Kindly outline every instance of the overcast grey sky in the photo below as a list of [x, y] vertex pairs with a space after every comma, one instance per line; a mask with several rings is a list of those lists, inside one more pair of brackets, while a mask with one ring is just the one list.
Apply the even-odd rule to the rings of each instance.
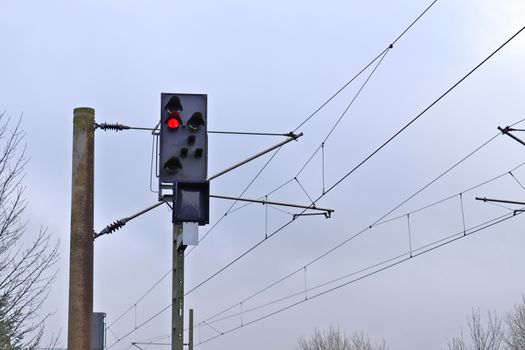
[[[49, 333], [62, 329], [61, 344], [66, 347], [69, 243], [72, 110], [82, 105], [96, 108], [96, 120], [151, 128], [159, 119], [160, 92], [207, 93], [209, 130], [289, 132], [390, 44], [432, 1], [191, 1], [44, 1], [4, 0], [0, 5], [0, 108], [14, 119], [22, 114], [30, 158], [26, 178], [31, 229], [46, 225], [62, 243], [60, 273], [46, 308], [56, 312], [48, 326]], [[525, 119], [523, 96], [525, 89], [525, 34], [520, 35], [421, 118], [316, 204], [336, 210], [331, 219], [316, 216], [299, 218], [221, 274], [187, 296], [186, 307], [194, 309], [197, 323], [234, 304], [227, 316], [242, 311], [239, 301], [309, 262], [372, 223], [498, 132], [496, 128]], [[297, 339], [334, 324], [346, 332], [365, 331], [374, 339], [385, 339], [392, 349], [445, 349], [447, 337], [457, 335], [472, 307], [506, 313], [525, 291], [523, 217], [519, 216], [461, 240], [200, 345], [199, 349], [294, 349]], [[438, 0], [428, 13], [390, 49], [368, 83], [325, 144], [325, 188], [332, 185], [525, 24], [525, 4], [519, 0]], [[170, 304], [171, 280], [167, 278], [117, 322], [113, 322], [171, 268], [171, 225], [169, 209], [162, 207], [95, 241], [95, 311], [105, 312], [110, 326], [107, 342], [114, 349], [128, 349], [131, 342], [157, 337], [161, 344], [169, 341], [170, 314], [168, 310], [122, 340], [117, 340]], [[242, 305], [243, 314], [196, 329], [197, 344], [244, 324], [304, 299], [304, 293], [250, 313], [246, 310], [286, 296], [310, 288], [408, 251], [407, 213], [512, 170], [524, 161], [523, 145], [501, 135], [391, 215], [404, 217], [364, 231], [359, 237], [280, 284]], [[151, 135], [146, 132], [96, 133], [95, 230], [155, 203], [156, 195], [149, 190]], [[228, 214], [186, 259], [186, 291], [193, 287], [291, 219], [290, 214], [256, 204]], [[293, 177], [320, 144], [372, 70], [368, 70], [300, 130], [305, 136], [283, 148], [245, 194], [248, 199], [263, 196]], [[409, 216], [413, 249], [463, 230], [460, 196]], [[524, 201], [525, 193], [515, 179], [508, 175], [462, 195], [466, 228], [477, 225], [510, 210], [474, 200], [475, 195]], [[281, 140], [274, 138], [209, 135], [209, 171], [210, 175]], [[267, 161], [268, 155], [211, 183], [212, 194], [238, 196]], [[316, 198], [323, 192], [322, 161], [318, 153], [298, 178], [310, 197]], [[270, 200], [309, 204], [308, 197], [295, 181], [269, 196]], [[222, 217], [232, 203], [212, 199], [210, 225], [201, 229], [201, 237]], [[525, 170], [521, 167], [511, 174], [525, 184]], [[310, 297], [338, 283], [306, 292]], [[159, 345], [145, 348], [168, 349]]]

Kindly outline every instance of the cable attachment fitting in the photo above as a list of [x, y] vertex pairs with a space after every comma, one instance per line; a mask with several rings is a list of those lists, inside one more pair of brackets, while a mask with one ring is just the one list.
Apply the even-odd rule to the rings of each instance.
[[95, 129], [99, 128], [105, 131], [108, 130], [113, 130], [118, 132], [118, 131], [130, 129], [130, 127], [122, 124], [114, 123], [100, 123], [102, 124], [95, 123]]
[[294, 132], [291, 131], [284, 135], [286, 136], [293, 139], [293, 140], [297, 140], [301, 135], [302, 137], [302, 134], [299, 135], [294, 133]]
[[507, 134], [511, 131], [513, 131], [513, 129], [512, 129], [508, 126], [507, 126], [503, 128], [499, 127], [498, 128], [501, 132], [503, 134]]

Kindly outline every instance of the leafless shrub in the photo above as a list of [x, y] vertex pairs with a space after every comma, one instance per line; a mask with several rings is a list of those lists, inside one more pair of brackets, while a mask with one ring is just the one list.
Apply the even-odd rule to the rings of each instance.
[[525, 349], [525, 295], [522, 299], [521, 303], [515, 306], [513, 311], [508, 314], [506, 320], [507, 329], [505, 341], [506, 345], [509, 350], [521, 350]]
[[470, 339], [467, 343], [464, 339], [463, 334], [457, 337], [451, 338], [448, 343], [448, 350], [498, 350], [502, 348], [504, 333], [501, 320], [494, 314], [488, 312], [488, 320], [486, 328], [482, 326], [480, 311], [473, 310], [468, 319], [468, 326]]
[[44, 329], [45, 322], [50, 315], [40, 313], [43, 304], [49, 294], [51, 286], [56, 276], [56, 270], [54, 266], [58, 258], [58, 242], [52, 242], [50, 234], [42, 228], [32, 243], [28, 244], [23, 242], [26, 235], [27, 222], [23, 216], [27, 202], [23, 196], [24, 190], [22, 182], [27, 161], [25, 146], [23, 143], [24, 135], [20, 128], [20, 121], [12, 129], [4, 111], [0, 116], [0, 350], [7, 349], [35, 348], [40, 342]]
[[299, 339], [299, 350], [386, 350], [386, 346], [384, 342], [380, 345], [373, 344], [368, 336], [363, 333], [355, 333], [350, 337], [340, 332], [339, 328], [335, 328], [331, 325], [328, 331], [320, 331], [316, 329], [313, 335], [308, 339], [303, 338]]

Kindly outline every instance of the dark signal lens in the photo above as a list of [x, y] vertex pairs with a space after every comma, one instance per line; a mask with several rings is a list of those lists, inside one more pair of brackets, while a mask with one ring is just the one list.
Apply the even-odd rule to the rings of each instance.
[[202, 113], [198, 112], [195, 112], [189, 120], [188, 119], [187, 126], [189, 126], [191, 130], [197, 131], [198, 130], [203, 126], [204, 126], [204, 121]]
[[182, 164], [179, 158], [175, 156], [168, 159], [168, 160], [164, 165], [164, 167], [168, 174], [175, 174], [180, 170], [182, 169]]

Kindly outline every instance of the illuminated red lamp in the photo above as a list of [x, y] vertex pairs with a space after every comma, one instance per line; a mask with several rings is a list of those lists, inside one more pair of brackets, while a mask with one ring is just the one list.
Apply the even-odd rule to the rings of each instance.
[[167, 126], [171, 129], [174, 130], [178, 129], [181, 125], [181, 118], [178, 112], [171, 112], [166, 122]]

